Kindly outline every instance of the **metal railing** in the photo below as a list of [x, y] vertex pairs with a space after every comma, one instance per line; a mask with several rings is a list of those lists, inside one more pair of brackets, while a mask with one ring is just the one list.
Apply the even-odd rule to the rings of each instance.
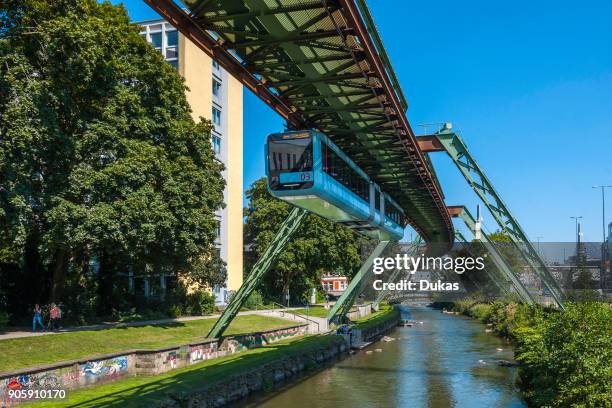
[[[284, 315], [286, 313], [291, 314], [295, 317], [298, 316], [309, 323], [309, 328], [311, 323], [316, 325], [317, 327], [317, 332], [320, 332], [320, 323], [315, 320], [311, 319], [306, 315], [305, 315], [298, 313], [283, 305], [275, 302], [270, 302], [273, 306], [280, 306], [280, 308], [278, 312], [283, 314]], [[274, 307], [270, 311], [277, 312], [277, 309]]]

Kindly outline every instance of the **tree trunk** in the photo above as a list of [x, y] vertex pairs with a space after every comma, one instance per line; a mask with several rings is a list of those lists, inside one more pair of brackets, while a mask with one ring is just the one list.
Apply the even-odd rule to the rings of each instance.
[[64, 248], [56, 250], [54, 258], [54, 262], [53, 279], [51, 293], [51, 302], [59, 303], [62, 299], [64, 292], [66, 280], [69, 264], [69, 258], [68, 251]]
[[25, 243], [24, 252], [23, 279], [19, 282], [20, 290], [22, 296], [23, 306], [29, 306], [25, 310], [29, 309], [36, 303], [45, 303], [48, 297], [49, 280], [41, 261], [39, 250], [40, 238], [38, 233], [38, 229], [35, 225], [29, 234]]
[[98, 310], [100, 315], [107, 315], [111, 313], [113, 302], [114, 269], [111, 263], [111, 258], [105, 250], [100, 252], [99, 260], [98, 283]]

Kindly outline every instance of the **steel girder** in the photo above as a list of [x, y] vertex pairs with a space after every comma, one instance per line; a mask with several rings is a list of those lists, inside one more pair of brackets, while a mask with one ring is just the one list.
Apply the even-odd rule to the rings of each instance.
[[221, 1], [199, 0], [185, 0], [188, 11], [183, 11], [173, 0], [144, 0], [166, 19], [283, 117], [290, 128], [299, 129], [315, 128], [326, 134], [395, 199], [405, 211], [409, 222], [428, 243], [452, 245], [454, 229], [443, 201], [443, 195], [428, 157], [422, 153], [405, 114], [406, 101], [364, 1], [351, 0], [227, 0]]
[[[414, 256], [418, 252], [419, 246], [422, 242], [421, 238], [417, 236], [411, 243], [412, 246], [408, 252], [409, 256]], [[388, 289], [384, 290], [380, 290], [374, 302], [374, 308], [377, 309], [381, 301], [384, 300], [390, 291]], [[395, 282], [401, 273], [403, 271], [399, 269], [395, 269], [389, 277], [388, 282]]]
[[[486, 269], [487, 274], [491, 280], [500, 291], [501, 292], [508, 293], [507, 287], [500, 282], [499, 278], [496, 273]], [[455, 234], [456, 242], [460, 243], [469, 244], [467, 240], [459, 230], [455, 230]], [[474, 252], [468, 247], [468, 251], [470, 255], [474, 256]], [[472, 282], [476, 284], [473, 280]]]
[[281, 225], [274, 238], [268, 247], [255, 264], [246, 278], [242, 285], [232, 298], [230, 302], [206, 337], [213, 338], [220, 338], [231, 322], [235, 317], [249, 296], [261, 281], [264, 276], [269, 270], [277, 258], [289, 242], [292, 236], [305, 218], [308, 212], [298, 207], [294, 207], [289, 214], [287, 218]]
[[379, 257], [392, 241], [379, 241], [366, 260], [362, 265], [356, 275], [354, 276], [346, 289], [330, 310], [327, 316], [327, 320], [331, 323], [341, 321], [348, 312], [361, 292], [362, 285], [366, 280], [370, 273], [375, 258]]
[[[533, 304], [534, 300], [529, 292], [518, 277], [507, 264], [497, 250], [486, 233], [481, 230], [480, 233], [482, 238], [480, 241], [491, 256], [492, 259], [498, 270], [511, 282], [521, 299], [528, 304]], [[473, 234], [476, 235], [476, 221], [471, 214], [466, 208], [463, 208], [457, 217], [460, 217]]]
[[420, 143], [424, 151], [445, 151], [453, 161], [467, 182], [488, 209], [502, 231], [507, 233], [522, 256], [541, 280], [559, 308], [563, 309], [563, 291], [536, 250], [517, 220], [511, 213], [499, 194], [471, 154], [463, 140], [455, 133], [445, 126], [433, 135], [428, 135], [418, 139], [424, 143]]

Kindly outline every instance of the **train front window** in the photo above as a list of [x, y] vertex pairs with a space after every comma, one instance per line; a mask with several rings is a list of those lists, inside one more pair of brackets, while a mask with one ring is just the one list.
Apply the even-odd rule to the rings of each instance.
[[313, 162], [312, 147], [312, 138], [287, 139], [270, 139], [268, 145], [268, 151], [269, 169], [272, 174], [277, 175], [280, 173], [295, 172], [301, 172], [312, 171]]

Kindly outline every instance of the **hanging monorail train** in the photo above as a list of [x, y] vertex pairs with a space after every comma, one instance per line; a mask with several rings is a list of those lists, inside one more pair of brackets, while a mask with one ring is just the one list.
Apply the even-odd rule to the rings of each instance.
[[326, 136], [316, 131], [292, 131], [269, 135], [266, 145], [266, 170], [269, 191], [274, 196], [333, 221], [341, 223], [367, 236], [380, 240], [400, 240], [403, 236], [405, 224], [404, 213], [397, 203], [385, 193], [346, 155]]

